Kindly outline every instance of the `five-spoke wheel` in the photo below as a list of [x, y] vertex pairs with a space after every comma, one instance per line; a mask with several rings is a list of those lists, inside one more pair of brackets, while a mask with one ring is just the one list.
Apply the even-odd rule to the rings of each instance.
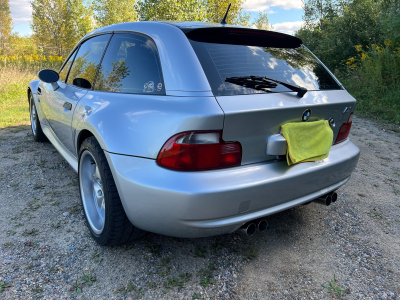
[[47, 141], [47, 138], [43, 132], [41, 126], [37, 110], [34, 99], [33, 98], [32, 93], [29, 93], [29, 103], [31, 128], [34, 139], [38, 142], [43, 142]]
[[79, 153], [79, 165], [78, 170], [80, 194], [86, 220], [90, 231], [94, 239], [101, 245], [113, 245], [127, 242], [133, 239], [139, 238], [143, 235], [143, 231], [133, 226], [127, 217], [123, 208], [108, 162], [102, 149], [96, 138], [92, 136], [83, 141]]
[[96, 161], [88, 150], [87, 150], [82, 153], [80, 160], [79, 172], [80, 176], [80, 186], [83, 206], [86, 214], [89, 225], [96, 234], [100, 234], [103, 231], [105, 219], [105, 202], [104, 195], [100, 173]]

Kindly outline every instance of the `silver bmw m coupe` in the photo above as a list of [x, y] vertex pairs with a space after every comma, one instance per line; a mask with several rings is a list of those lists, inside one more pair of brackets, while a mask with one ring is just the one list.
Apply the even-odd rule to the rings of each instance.
[[[146, 231], [178, 237], [203, 237], [233, 232], [241, 228], [250, 235], [266, 229], [265, 216], [313, 201], [328, 205], [338, 199], [335, 190], [347, 182], [358, 161], [360, 151], [348, 138], [356, 101], [325, 66], [296, 37], [275, 32], [228, 25], [197, 23], [136, 22], [112, 25], [98, 29], [83, 37], [70, 54], [59, 71], [42, 70], [28, 88], [32, 132], [35, 140], [41, 142], [49, 140], [78, 174], [81, 200], [88, 227], [95, 240], [102, 245], [122, 243], [141, 236]], [[310, 122], [328, 120], [334, 135], [328, 158], [289, 166], [286, 160], [288, 145], [280, 126], [290, 122]]]

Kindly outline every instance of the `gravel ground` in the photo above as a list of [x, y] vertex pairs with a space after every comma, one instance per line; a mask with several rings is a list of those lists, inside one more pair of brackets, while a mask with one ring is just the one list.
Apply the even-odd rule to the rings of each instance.
[[398, 134], [368, 120], [356, 118], [352, 130], [352, 139], [362, 150], [360, 161], [350, 181], [340, 189], [338, 202], [329, 207], [313, 204], [299, 207], [268, 217], [269, 229], [250, 238], [237, 233], [204, 239], [180, 239], [151, 234], [134, 243], [113, 247], [100, 247], [91, 238], [85, 224], [81, 210], [76, 175], [50, 143], [39, 144], [33, 141], [29, 128], [25, 126], [0, 130], [0, 227], [0, 294], [0, 299], [202, 299], [400, 299], [400, 139]]

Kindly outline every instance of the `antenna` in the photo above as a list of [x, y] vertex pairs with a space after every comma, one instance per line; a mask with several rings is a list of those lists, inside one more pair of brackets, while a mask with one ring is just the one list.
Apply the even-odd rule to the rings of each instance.
[[220, 23], [221, 25], [225, 25], [227, 24], [226, 19], [231, 6], [231, 2], [228, 7], [224, 17], [221, 21]]

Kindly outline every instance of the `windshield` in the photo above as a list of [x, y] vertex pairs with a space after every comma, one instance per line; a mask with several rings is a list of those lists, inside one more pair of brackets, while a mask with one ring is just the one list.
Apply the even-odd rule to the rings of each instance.
[[294, 85], [302, 87], [310, 91], [321, 90], [336, 90], [341, 88], [335, 80], [329, 73], [315, 58], [312, 53], [302, 46], [298, 48], [278, 48], [222, 44], [197, 42], [190, 40], [204, 70], [212, 89], [214, 95], [218, 96], [248, 94], [275, 92], [291, 92], [292, 90], [280, 84], [266, 90], [259, 90], [249, 87], [243, 86], [226, 81], [227, 78], [253, 76], [267, 77], [271, 78]]

